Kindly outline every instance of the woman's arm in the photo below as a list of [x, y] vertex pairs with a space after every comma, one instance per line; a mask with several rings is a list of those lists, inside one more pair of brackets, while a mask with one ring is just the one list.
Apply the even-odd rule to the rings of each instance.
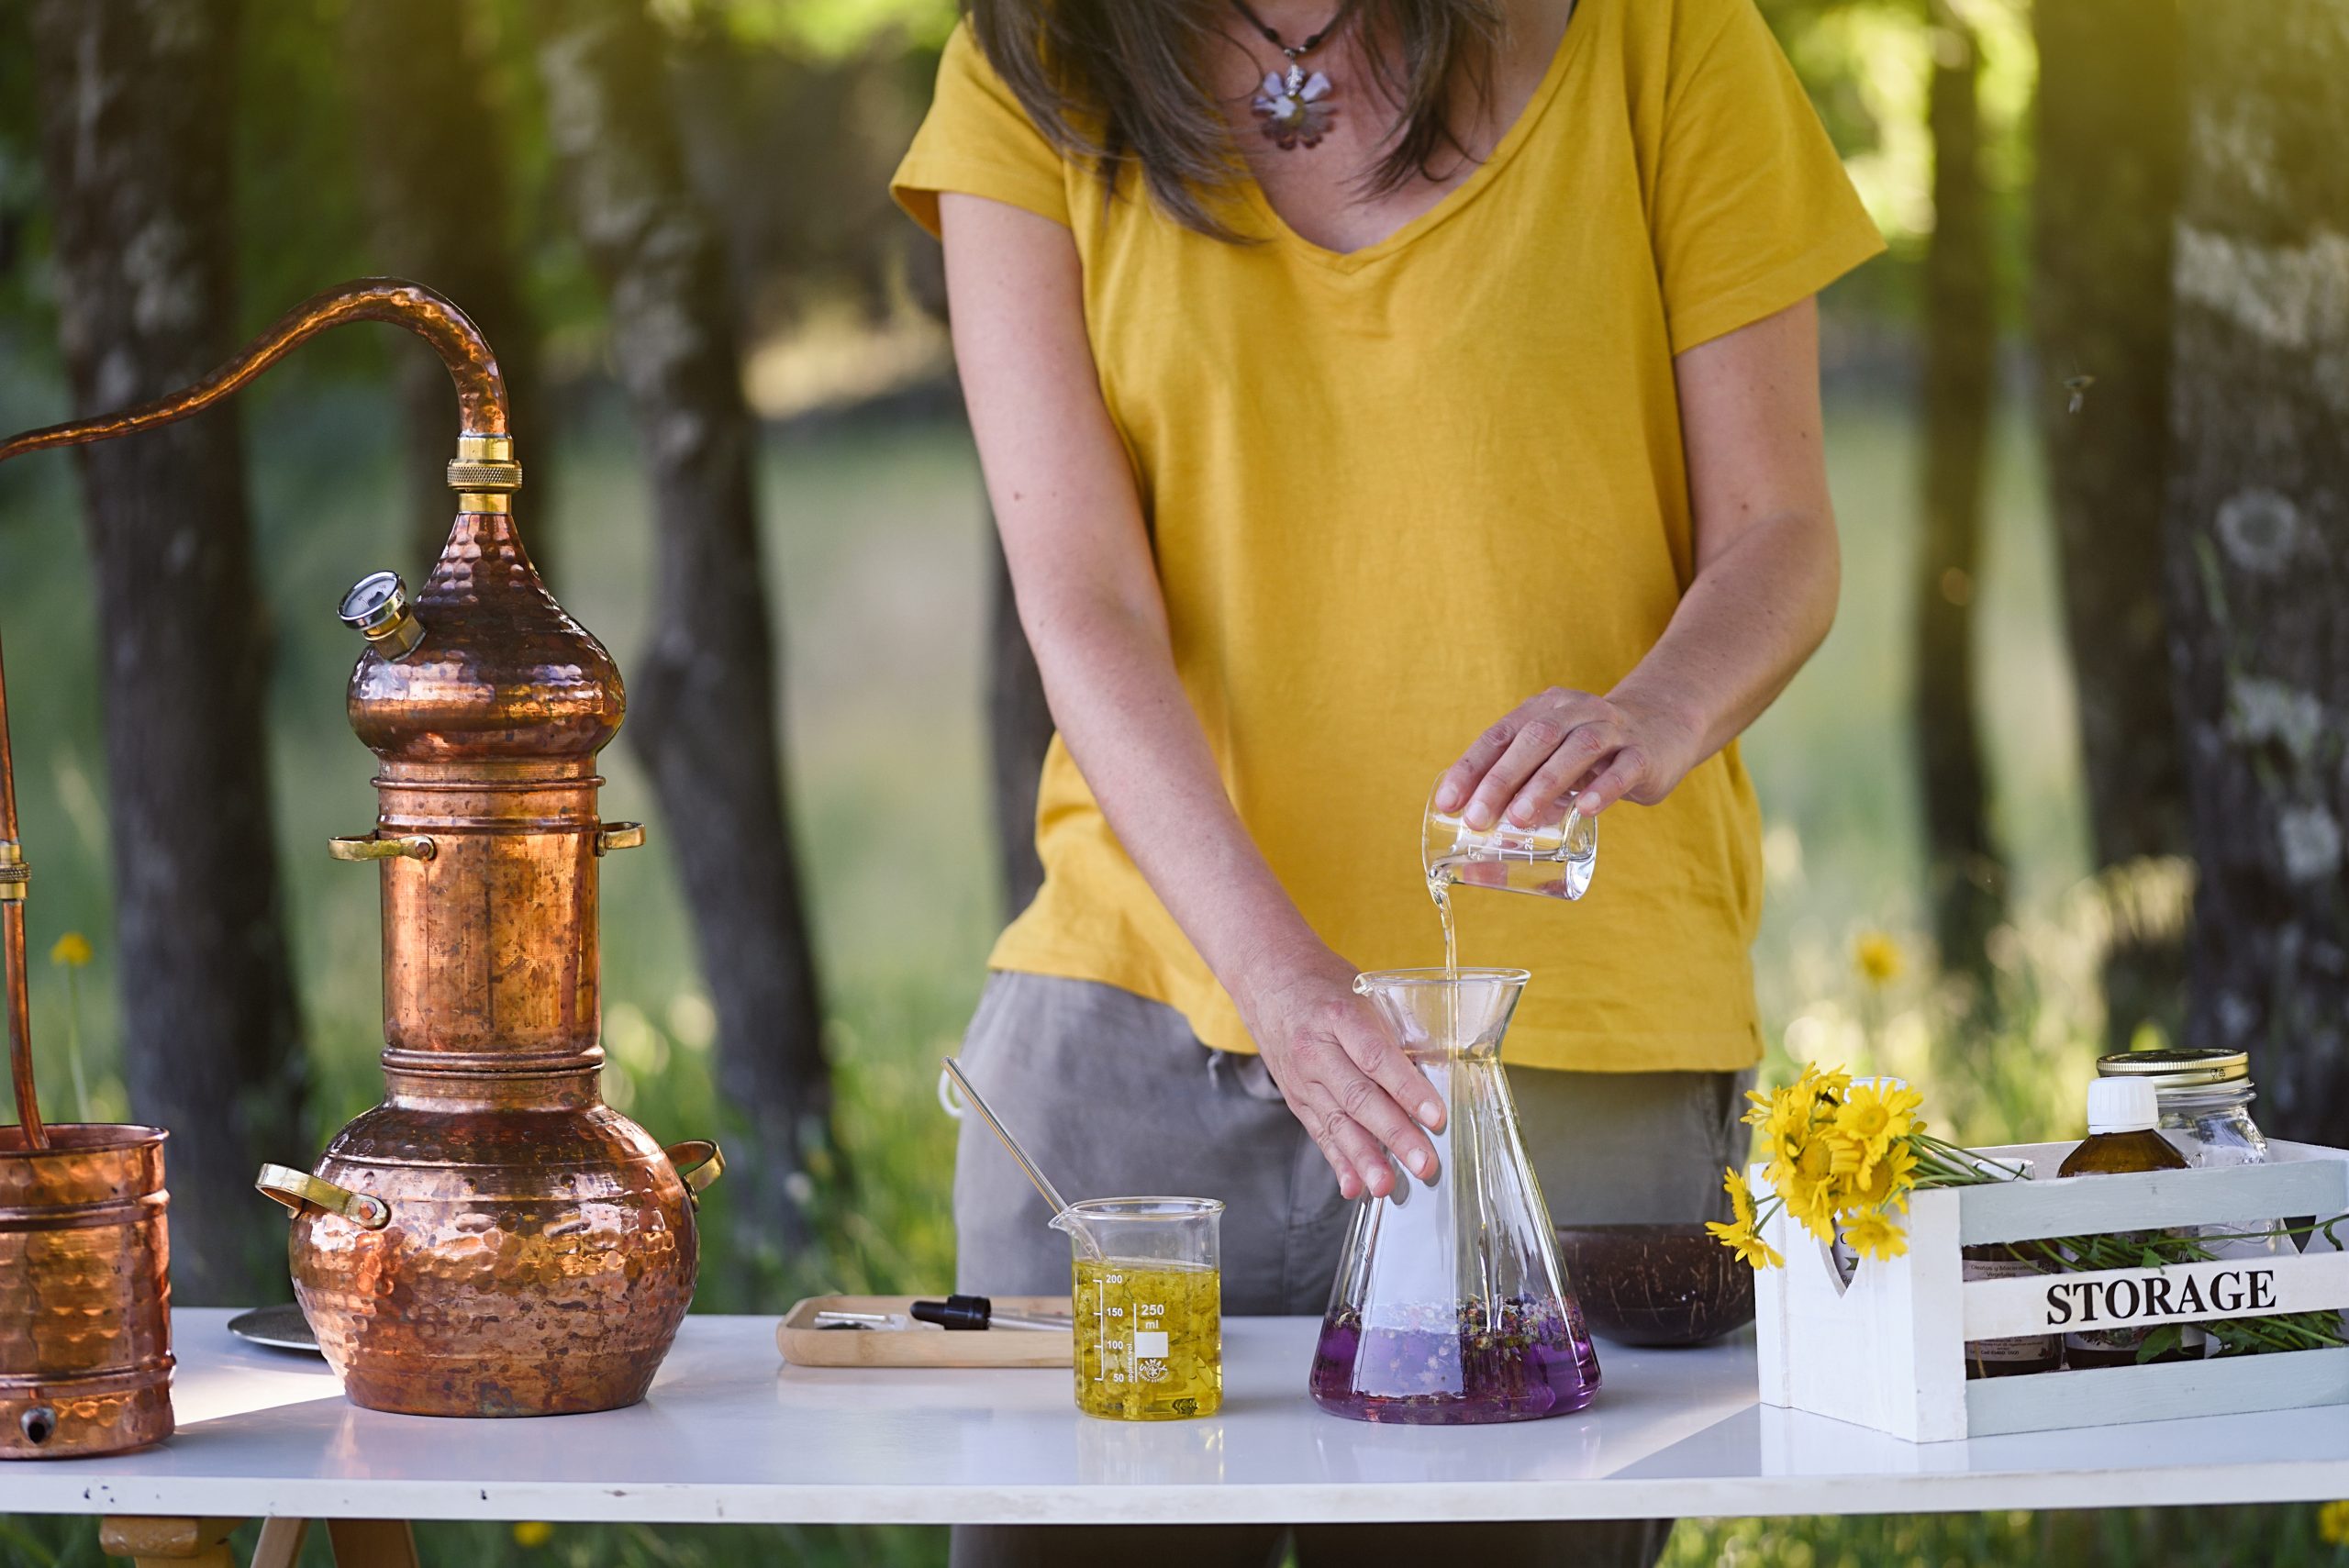
[[1821, 442], [1815, 302], [1809, 300], [1678, 355], [1675, 367], [1695, 531], [1695, 576], [1659, 643], [1608, 695], [1553, 688], [1528, 699], [1486, 731], [1443, 775], [1436, 803], [1482, 830], [1506, 814], [1521, 826], [1554, 820], [1566, 793], [1580, 784], [1578, 806], [1591, 816], [1620, 797], [1653, 805], [1759, 716], [1825, 638], [1834, 612], [1841, 570]]
[[1068, 229], [1048, 219], [986, 198], [948, 194], [940, 198], [953, 337], [961, 379], [1025, 629], [1035, 652], [1055, 724], [1123, 846], [1237, 1004], [1287, 1104], [1319, 1144], [1347, 1197], [1392, 1190], [1387, 1150], [1422, 1177], [1435, 1171], [1434, 1147], [1413, 1119], [1440, 1129], [1443, 1112], [1374, 1009], [1350, 989], [1354, 970], [1304, 922], [1230, 803], [1208, 742], [1176, 674], [1163, 598], [1128, 458], [1102, 401], [1083, 315], [1079, 261]]

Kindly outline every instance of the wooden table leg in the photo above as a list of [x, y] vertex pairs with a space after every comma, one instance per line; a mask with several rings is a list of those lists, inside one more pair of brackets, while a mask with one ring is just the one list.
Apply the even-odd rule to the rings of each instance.
[[102, 1549], [111, 1556], [130, 1558], [138, 1568], [236, 1568], [233, 1555], [226, 1543], [227, 1537], [243, 1521], [236, 1518], [108, 1517], [101, 1520], [99, 1538]]
[[[238, 1568], [227, 1540], [242, 1519], [110, 1517], [101, 1520], [100, 1544], [108, 1555], [130, 1558], [137, 1568]], [[337, 1568], [419, 1568], [411, 1526], [406, 1520], [336, 1519], [326, 1524]], [[295, 1568], [309, 1523], [305, 1519], [273, 1518], [264, 1521], [250, 1568]]]
[[333, 1519], [326, 1523], [338, 1568], [419, 1568], [412, 1530], [408, 1521], [375, 1519]]
[[252, 1557], [250, 1568], [295, 1568], [308, 1528], [307, 1519], [273, 1517], [265, 1520]]

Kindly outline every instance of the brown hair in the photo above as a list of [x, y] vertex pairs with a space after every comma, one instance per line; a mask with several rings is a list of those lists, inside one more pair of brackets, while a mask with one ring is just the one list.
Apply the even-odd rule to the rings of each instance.
[[[1037, 127], [1065, 156], [1091, 162], [1112, 192], [1130, 160], [1138, 166], [1144, 187], [1168, 215], [1187, 228], [1221, 239], [1237, 238], [1210, 210], [1207, 196], [1231, 184], [1239, 165], [1228, 122], [1208, 84], [1209, 50], [1232, 42], [1218, 25], [1232, 9], [1229, 0], [963, 0], [974, 40]], [[1385, 195], [1423, 174], [1444, 149], [1467, 157], [1453, 118], [1464, 91], [1472, 103], [1488, 88], [1491, 59], [1505, 29], [1500, 0], [1341, 0], [1341, 20], [1378, 39], [1375, 83], [1396, 113], [1391, 146], [1361, 183], [1364, 195]]]

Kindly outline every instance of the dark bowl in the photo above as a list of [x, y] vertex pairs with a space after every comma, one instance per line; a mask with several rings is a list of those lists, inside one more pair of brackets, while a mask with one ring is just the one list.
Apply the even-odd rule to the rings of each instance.
[[1599, 1335], [1623, 1344], [1646, 1347], [1686, 1347], [1704, 1344], [1751, 1322], [1755, 1316], [1753, 1269], [1698, 1223], [1575, 1225], [1557, 1228], [1561, 1256], [1589, 1327]]

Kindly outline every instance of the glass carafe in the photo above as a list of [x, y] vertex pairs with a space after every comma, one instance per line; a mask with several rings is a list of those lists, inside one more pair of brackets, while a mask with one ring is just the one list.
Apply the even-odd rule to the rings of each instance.
[[1421, 969], [1364, 973], [1354, 987], [1376, 1005], [1446, 1107], [1445, 1130], [1432, 1136], [1442, 1165], [1432, 1183], [1404, 1178], [1390, 1197], [1362, 1199], [1353, 1217], [1310, 1373], [1310, 1394], [1325, 1410], [1357, 1419], [1411, 1424], [1468, 1424], [1532, 1419], [1575, 1411], [1591, 1402], [1600, 1383], [1597, 1356], [1558, 1255], [1553, 1229], [1520, 1135], [1516, 1110], [1500, 1062], [1501, 1040], [1529, 973], [1505, 969]]

